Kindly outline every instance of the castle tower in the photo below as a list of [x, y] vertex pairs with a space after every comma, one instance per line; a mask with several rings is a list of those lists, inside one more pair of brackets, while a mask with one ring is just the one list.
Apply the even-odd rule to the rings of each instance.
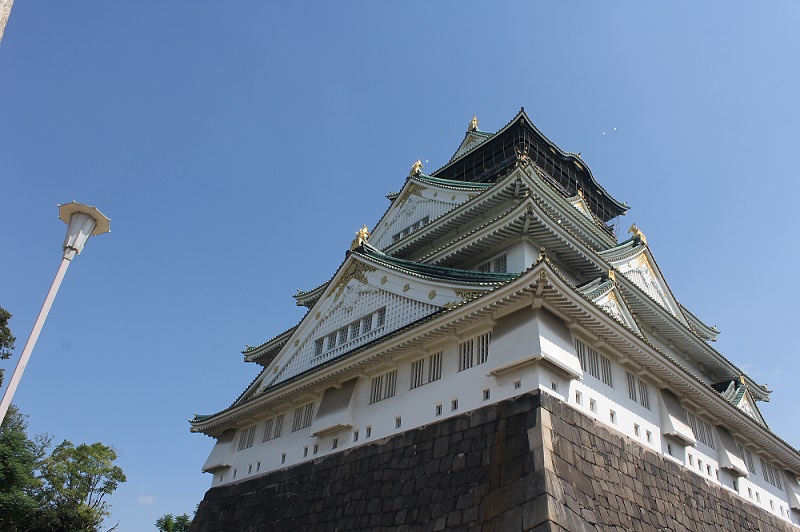
[[719, 333], [680, 304], [670, 289], [642, 230], [633, 224], [626, 235], [615, 234], [613, 223], [629, 209], [602, 187], [579, 155], [560, 150], [521, 111], [497, 133], [481, 131], [474, 116], [450, 162], [428, 175], [419, 159], [374, 228], [359, 230], [343, 263], [326, 283], [293, 296], [309, 312], [297, 325], [242, 353], [246, 362], [255, 363], [260, 374], [227, 409], [191, 419], [191, 430], [215, 437], [216, 444], [202, 469], [213, 477], [192, 530], [240, 529], [265, 523], [284, 529], [326, 526], [342, 529], [452, 529], [485, 526], [501, 529], [591, 530], [614, 526], [632, 529], [726, 529], [796, 530], [800, 523], [800, 452], [771, 432], [757, 405], [771, 393], [711, 346]]

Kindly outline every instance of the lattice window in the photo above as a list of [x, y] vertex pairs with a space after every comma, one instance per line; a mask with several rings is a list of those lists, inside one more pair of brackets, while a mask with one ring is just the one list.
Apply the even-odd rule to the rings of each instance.
[[394, 396], [396, 392], [396, 388], [397, 370], [393, 370], [373, 378], [371, 382], [370, 399], [370, 404], [372, 404]]
[[765, 480], [772, 485], [779, 489], [783, 489], [779, 471], [774, 467], [762, 458], [761, 457], [760, 461]]
[[584, 372], [588, 373], [608, 386], [613, 387], [613, 378], [611, 364], [610, 360], [576, 338], [575, 342], [576, 352]]
[[255, 424], [241, 430], [240, 435], [238, 447], [237, 451], [241, 451], [248, 448], [252, 447], [253, 443], [256, 425]]
[[490, 272], [505, 273], [507, 270], [507, 257], [505, 253], [479, 265], [476, 269], [480, 272]]
[[284, 414], [281, 414], [273, 418], [271, 418], [266, 421], [263, 436], [263, 442], [275, 439], [281, 436], [284, 417]]
[[492, 333], [486, 333], [466, 341], [459, 344], [459, 366], [458, 371], [463, 371], [477, 365], [485, 363], [488, 359], [490, 338]]
[[294, 411], [294, 417], [292, 427], [292, 432], [294, 432], [310, 426], [313, 418], [313, 402], [297, 407]]
[[315, 340], [314, 347], [314, 356], [318, 356], [322, 354], [324, 350], [324, 339], [320, 338]]
[[740, 445], [738, 447], [741, 455], [750, 473], [754, 474], [756, 473], [755, 466], [753, 459], [752, 454], [749, 450]]
[[649, 396], [649, 389], [646, 383], [629, 372], [626, 372], [629, 396], [631, 400], [640, 404], [645, 408], [650, 409]]
[[441, 367], [442, 353], [439, 352], [412, 362], [411, 375], [411, 379], [410, 390], [441, 378]]
[[689, 424], [697, 440], [705, 444], [713, 449], [715, 448], [712, 429], [708, 423], [697, 417], [689, 411], [684, 411], [686, 412]]

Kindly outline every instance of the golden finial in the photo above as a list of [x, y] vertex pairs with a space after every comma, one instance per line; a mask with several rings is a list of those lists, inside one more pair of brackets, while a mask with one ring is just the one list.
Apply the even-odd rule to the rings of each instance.
[[423, 166], [420, 159], [418, 159], [412, 166], [411, 170], [408, 177], [412, 177], [417, 175], [421, 173]]
[[647, 241], [645, 236], [639, 228], [634, 224], [636, 223], [632, 224], [628, 231], [629, 234], [632, 234], [634, 239], [639, 238], [643, 244], [647, 244]]
[[370, 233], [365, 224], [360, 230], [356, 232], [356, 238], [352, 242], [350, 248], [351, 251], [356, 249], [366, 243], [370, 235]]
[[608, 270], [608, 277], [612, 282], [616, 283], [616, 276], [615, 272], [613, 269], [613, 268]]
[[472, 119], [470, 121], [468, 129], [468, 132], [470, 132], [478, 130], [478, 127], [479, 123], [476, 117], [476, 115], [473, 115]]
[[739, 378], [739, 382], [743, 385], [745, 385], [746, 384], [744, 375], [742, 373]]

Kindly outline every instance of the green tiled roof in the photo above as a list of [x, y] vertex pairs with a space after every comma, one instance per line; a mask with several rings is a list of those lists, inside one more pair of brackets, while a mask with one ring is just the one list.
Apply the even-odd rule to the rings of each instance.
[[405, 272], [452, 283], [468, 283], [491, 284], [503, 283], [515, 278], [519, 274], [511, 273], [479, 272], [480, 271], [458, 269], [421, 263], [389, 256], [367, 243], [365, 243], [360, 247], [356, 249], [352, 253], [374, 260], [392, 268], [401, 270]]

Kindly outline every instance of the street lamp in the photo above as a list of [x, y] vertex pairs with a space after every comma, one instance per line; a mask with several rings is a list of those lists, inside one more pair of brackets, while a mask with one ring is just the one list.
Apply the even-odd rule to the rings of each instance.
[[101, 234], [109, 231], [110, 220], [95, 207], [86, 205], [74, 201], [59, 206], [59, 218], [69, 225], [63, 245], [63, 258], [49, 291], [4, 394], [0, 406], [0, 424], [4, 419], [31, 354], [68, 267], [75, 255], [81, 253], [89, 236]]

